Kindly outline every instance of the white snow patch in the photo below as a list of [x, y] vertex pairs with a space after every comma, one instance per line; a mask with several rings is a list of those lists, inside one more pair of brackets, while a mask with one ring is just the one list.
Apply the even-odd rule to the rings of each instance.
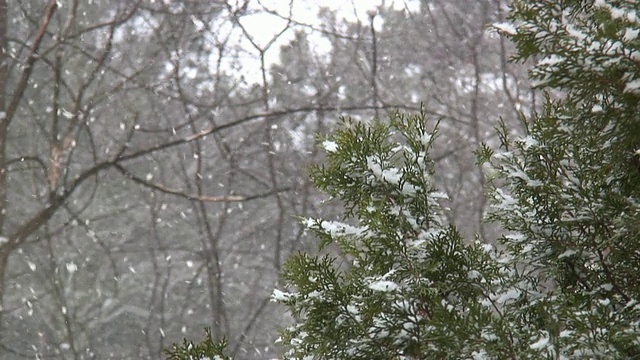
[[517, 34], [517, 30], [514, 24], [512, 23], [507, 22], [503, 22], [501, 23], [496, 23], [492, 24], [493, 28], [494, 28], [503, 33], [510, 35], [515, 35]]
[[561, 259], [565, 257], [569, 257], [574, 255], [578, 252], [576, 250], [570, 249], [565, 251], [557, 257], [559, 258], [557, 259]]
[[554, 66], [566, 60], [566, 58], [555, 54], [546, 57], [539, 61], [537, 65], [540, 66]]
[[610, 10], [610, 14], [611, 12], [612, 19], [617, 19], [621, 18], [625, 15], [625, 11], [623, 9], [615, 7], [611, 7]]
[[481, 333], [481, 337], [486, 340], [489, 341], [494, 341], [499, 340], [499, 337], [492, 332], [486, 329], [483, 329]]
[[367, 230], [365, 228], [361, 228], [349, 225], [341, 222], [333, 221], [321, 221], [320, 226], [325, 232], [329, 234], [333, 237], [344, 235], [351, 235], [360, 236], [365, 234]]
[[637, 38], [640, 31], [640, 29], [628, 28], [627, 28], [623, 37], [623, 41], [628, 42], [630, 42], [636, 39]]
[[428, 133], [425, 132], [421, 137], [421, 142], [424, 146], [428, 146], [430, 141], [431, 141], [432, 137], [432, 135]]
[[493, 158], [500, 161], [507, 161], [512, 158], [513, 158], [513, 153], [511, 152], [500, 152], [502, 153], [497, 153], [493, 154], [492, 158]]
[[505, 304], [509, 301], [514, 300], [519, 298], [521, 294], [519, 290], [514, 288], [511, 288], [504, 293], [500, 294], [495, 301], [499, 304]]
[[532, 344], [530, 344], [530, 348], [535, 350], [544, 348], [548, 346], [550, 340], [548, 334], [545, 334], [536, 342]]
[[604, 1], [606, 0], [595, 0], [594, 3], [594, 7], [606, 7], [610, 6]]
[[471, 279], [475, 279], [480, 278], [482, 277], [480, 273], [476, 270], [470, 270], [468, 273], [468, 278]]
[[355, 306], [351, 304], [348, 304], [346, 308], [347, 312], [352, 315], [356, 315], [360, 313], [360, 310]]
[[613, 289], [613, 285], [609, 283], [608, 283], [601, 285], [600, 288], [606, 291], [611, 291]]
[[373, 172], [374, 176], [383, 180], [391, 184], [397, 185], [401, 181], [402, 174], [400, 170], [396, 168], [385, 169], [383, 170], [381, 165], [373, 157], [369, 156], [367, 159], [367, 165], [369, 169]]
[[571, 36], [575, 38], [580, 41], [583, 41], [589, 37], [583, 32], [577, 28], [572, 25], [567, 25], [566, 28], [567, 33]]
[[8, 242], [9, 241], [8, 238], [0, 236], [0, 245], [1, 245]]
[[573, 331], [569, 330], [564, 330], [560, 332], [559, 337], [563, 338], [564, 337], [569, 337], [573, 335]]
[[295, 295], [290, 293], [281, 291], [275, 288], [271, 296], [271, 301], [276, 302], [282, 302], [287, 300], [295, 296]]
[[528, 175], [528, 174], [521, 170], [515, 170], [508, 174], [508, 177], [513, 178], [517, 178], [525, 181], [526, 182], [532, 181], [531, 180]]
[[379, 281], [375, 281], [368, 285], [369, 288], [375, 291], [379, 291], [388, 292], [396, 290], [398, 288], [398, 284], [394, 282], [390, 281], [381, 280]]
[[485, 350], [480, 350], [479, 352], [477, 351], [473, 351], [471, 355], [473, 360], [483, 360], [490, 359]]
[[437, 199], [441, 199], [448, 200], [449, 198], [448, 194], [444, 193], [445, 192], [440, 192], [436, 191], [436, 192], [429, 193], [431, 197]]
[[636, 93], [640, 92], [640, 79], [635, 79], [633, 80], [628, 82], [625, 87], [624, 92], [632, 92]]
[[532, 187], [540, 187], [544, 185], [544, 182], [537, 180], [531, 180], [527, 181], [527, 186]]
[[333, 141], [325, 140], [322, 145], [327, 152], [336, 152], [338, 149], [338, 145]]
[[410, 195], [414, 195], [418, 190], [418, 188], [413, 185], [406, 183], [404, 183], [401, 191], [403, 194]]
[[522, 143], [523, 145], [524, 150], [528, 150], [529, 148], [534, 146], [538, 146], [539, 142], [536, 139], [529, 135], [530, 136], [523, 137], [518, 139], [518, 142]]

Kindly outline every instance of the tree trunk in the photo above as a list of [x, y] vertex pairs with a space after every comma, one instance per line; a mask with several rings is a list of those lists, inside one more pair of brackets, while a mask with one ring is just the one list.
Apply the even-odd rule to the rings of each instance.
[[[6, 90], [8, 75], [7, 37], [7, 17], [8, 9], [6, 0], [0, 0], [0, 239], [4, 239], [3, 236], [8, 236], [5, 232], [5, 222], [7, 198], [6, 183], [7, 172], [6, 161], [6, 144], [8, 125], [6, 118]], [[4, 279], [5, 271], [8, 258], [8, 244], [0, 240], [0, 343], [2, 340], [2, 316], [4, 313], [3, 303], [4, 289], [5, 284]]]
[[3, 316], [5, 312], [3, 299], [5, 287], [5, 272], [9, 258], [10, 252], [4, 249], [0, 248], [0, 344], [4, 340], [2, 335], [4, 330], [3, 327]]

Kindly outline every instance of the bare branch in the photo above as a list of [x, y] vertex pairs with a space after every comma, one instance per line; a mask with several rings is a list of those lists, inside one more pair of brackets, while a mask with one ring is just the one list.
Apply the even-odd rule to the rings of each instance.
[[35, 38], [21, 76], [15, 89], [14, 94], [5, 112], [5, 117], [4, 121], [9, 125], [19, 104], [22, 99], [35, 63], [39, 59], [38, 51], [50, 21], [57, 7], [57, 0], [50, 0], [45, 10], [42, 21]]

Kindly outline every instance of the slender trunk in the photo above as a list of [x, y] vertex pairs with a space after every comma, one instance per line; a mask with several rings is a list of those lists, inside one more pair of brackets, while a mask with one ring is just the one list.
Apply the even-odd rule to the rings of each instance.
[[[6, 0], [0, 0], [0, 239], [9, 235], [5, 233], [5, 222], [7, 198], [6, 183], [7, 172], [6, 159], [6, 145], [8, 125], [8, 121], [6, 121], [6, 92], [8, 73], [7, 39], [7, 17], [8, 9]], [[9, 251], [7, 244], [0, 242], [0, 342], [2, 339], [2, 316], [4, 312], [3, 305], [5, 278], [5, 272]]]
[[3, 339], [3, 316], [5, 311], [4, 307], [4, 303], [3, 299], [5, 287], [5, 270], [6, 270], [10, 252], [0, 247], [0, 344]]
[[8, 75], [8, 63], [9, 59], [6, 52], [7, 44], [7, 4], [6, 0], [0, 0], [0, 237], [4, 232], [4, 225], [6, 213], [6, 178], [7, 174], [6, 163], [6, 145], [8, 125], [8, 121], [6, 121], [6, 91]]

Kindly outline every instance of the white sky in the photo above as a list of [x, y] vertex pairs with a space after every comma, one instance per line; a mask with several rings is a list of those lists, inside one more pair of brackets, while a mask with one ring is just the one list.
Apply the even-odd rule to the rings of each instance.
[[[419, 10], [420, 0], [396, 0], [392, 1], [376, 0], [293, 0], [292, 17], [296, 22], [312, 25], [318, 28], [322, 26], [317, 16], [321, 7], [325, 7], [337, 12], [338, 18], [354, 22], [359, 20], [364, 23], [369, 22], [367, 12], [374, 10], [380, 5], [391, 6], [396, 9], [407, 9], [413, 12]], [[241, 22], [255, 43], [264, 48], [286, 25], [286, 20], [263, 11], [264, 9], [275, 10], [284, 17], [289, 17], [289, 0], [250, 0], [248, 12], [253, 14], [241, 17]], [[250, 55], [242, 64], [242, 73], [249, 83], [260, 82], [260, 66], [258, 52], [237, 28], [235, 35], [242, 46]], [[291, 41], [294, 37], [294, 31], [301, 28], [294, 25], [281, 35], [277, 40], [265, 53], [265, 60], [268, 65], [278, 62], [280, 47]], [[314, 45], [315, 50], [319, 55], [330, 52], [330, 44], [319, 35], [311, 33], [310, 39]], [[382, 19], [378, 18], [374, 25], [378, 30], [384, 26]], [[243, 4], [245, 0], [235, 0], [239, 7]]]

